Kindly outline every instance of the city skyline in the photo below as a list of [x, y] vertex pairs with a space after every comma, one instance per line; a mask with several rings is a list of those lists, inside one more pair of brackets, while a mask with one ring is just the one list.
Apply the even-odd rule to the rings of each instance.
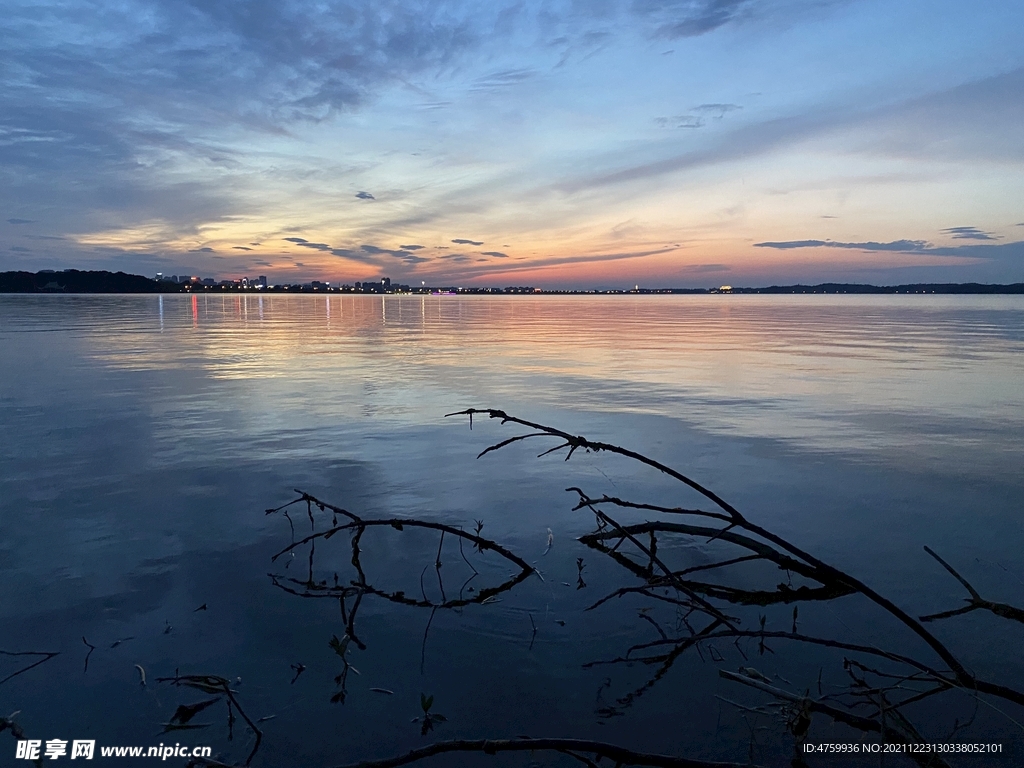
[[88, 4], [11, 3], [0, 26], [6, 49], [0, 122], [0, 270], [107, 269], [139, 274], [268, 275], [273, 282], [372, 280], [385, 274], [402, 283], [567, 287], [759, 285], [802, 283], [1018, 282], [1024, 280], [1024, 58], [1017, 40], [1024, 9], [1016, 3], [714, 0], [559, 3], [386, 2], [382, 3], [170, 3]]

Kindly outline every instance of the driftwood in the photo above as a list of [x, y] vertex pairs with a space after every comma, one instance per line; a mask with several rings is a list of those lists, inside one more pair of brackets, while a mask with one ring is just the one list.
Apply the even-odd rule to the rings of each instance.
[[[342, 638], [333, 637], [329, 644], [342, 661], [342, 670], [335, 679], [338, 689], [331, 699], [332, 703], [345, 703], [348, 675], [353, 669], [348, 656], [352, 644], [361, 651], [367, 649], [356, 630], [359, 609], [365, 597], [374, 597], [408, 607], [431, 609], [424, 633], [421, 654], [421, 667], [425, 662], [427, 637], [437, 610], [458, 610], [490, 602], [536, 573], [535, 569], [520, 557], [495, 541], [480, 535], [482, 524], [478, 522], [476, 532], [472, 533], [457, 527], [430, 521], [406, 518], [366, 519], [346, 509], [328, 503], [296, 488], [298, 497], [279, 507], [266, 510], [266, 514], [282, 513], [288, 519], [293, 541], [272, 557], [272, 563], [303, 549], [308, 549], [306, 577], [301, 579], [278, 573], [268, 574], [273, 585], [284, 591], [302, 598], [337, 600], [345, 628]], [[368, 580], [363, 564], [361, 542], [365, 533], [377, 529], [400, 531], [425, 530], [440, 533], [434, 561], [426, 565], [421, 573], [419, 598], [402, 591], [381, 589]], [[332, 580], [315, 578], [317, 543], [323, 545], [339, 534], [348, 534], [351, 553], [350, 562], [356, 577], [343, 581], [335, 571]], [[511, 577], [500, 584], [473, 590], [472, 596], [465, 596], [467, 585], [480, 574], [466, 556], [464, 546], [467, 542], [476, 553], [493, 553], [518, 569]], [[474, 574], [462, 585], [457, 597], [447, 595], [443, 575], [443, 554], [446, 537], [457, 542], [461, 559]], [[311, 533], [296, 541], [294, 524], [287, 511], [295, 505], [305, 505]], [[427, 597], [424, 576], [432, 564], [441, 600], [432, 600]], [[331, 523], [325, 528], [317, 530], [315, 512], [330, 515]]]
[[[49, 661], [59, 655], [59, 652], [30, 651], [12, 651], [0, 650], [0, 656], [18, 659], [24, 659], [27, 663], [0, 679], [0, 686], [17, 677]], [[16, 741], [22, 741], [28, 738], [22, 726], [13, 719], [20, 713], [16, 712], [6, 717], [0, 717], [0, 733], [8, 730]]]
[[[915, 705], [956, 691], [1017, 724], [1003, 706], [1024, 707], [1024, 691], [976, 675], [925, 624], [980, 610], [1024, 624], [1023, 609], [984, 599], [964, 577], [928, 547], [926, 552], [965, 587], [969, 596], [964, 607], [916, 618], [852, 574], [836, 567], [749, 519], [715, 492], [677, 470], [637, 452], [515, 417], [499, 409], [468, 409], [448, 416], [486, 417], [527, 430], [486, 447], [477, 458], [522, 442], [551, 438], [558, 442], [539, 456], [563, 451], [566, 462], [578, 451], [616, 454], [672, 478], [711, 502], [708, 509], [663, 506], [604, 495], [594, 497], [579, 487], [566, 488], [576, 499], [572, 510], [592, 513], [596, 528], [578, 540], [583, 546], [623, 568], [624, 584], [593, 602], [586, 610], [597, 610], [614, 599], [639, 599], [648, 603], [637, 615], [659, 633], [656, 640], [636, 644], [615, 658], [588, 662], [585, 666], [641, 664], [655, 668], [646, 682], [598, 710], [599, 718], [622, 714], [641, 696], [667, 679], [673, 665], [684, 653], [694, 652], [718, 665], [721, 679], [768, 697], [764, 703], [752, 706], [717, 697], [745, 717], [772, 717], [794, 740], [793, 766], [807, 766], [810, 757], [800, 752], [815, 719], [841, 725], [883, 743], [912, 745], [947, 739], [923, 735], [911, 719]], [[296, 596], [339, 600], [345, 633], [330, 643], [346, 665], [338, 680], [343, 701], [350, 645], [366, 649], [356, 632], [356, 616], [361, 600], [372, 597], [430, 611], [424, 642], [435, 612], [485, 603], [526, 580], [535, 570], [515, 554], [481, 535], [482, 522], [473, 533], [440, 523], [399, 518], [370, 520], [298, 490], [299, 497], [269, 513], [285, 513], [293, 539], [273, 560], [308, 549], [308, 570], [304, 579], [272, 573], [272, 584]], [[619, 766], [726, 766], [676, 755], [653, 755], [610, 744], [565, 738], [440, 741], [392, 758], [355, 763], [347, 768], [382, 768], [405, 765], [452, 752], [559, 752], [591, 767], [606, 759]], [[367, 580], [361, 560], [360, 540], [367, 531], [386, 528], [432, 530], [440, 535], [434, 563], [441, 599], [429, 599], [422, 578], [420, 598], [376, 587]], [[859, 644], [840, 637], [819, 636], [801, 631], [799, 606], [845, 599], [857, 595], [899, 624], [906, 634], [896, 649]], [[831, 649], [842, 656], [843, 686], [824, 689], [819, 671], [816, 694], [779, 678], [769, 678], [750, 665], [747, 652], [762, 656], [793, 645]], [[493, 552], [519, 569], [509, 580], [468, 597], [447, 595], [440, 571], [445, 537], [457, 538], [462, 559], [477, 574], [462, 545], [468, 542], [476, 552]], [[354, 576], [343, 583], [335, 573], [333, 583], [314, 575], [316, 548], [340, 533], [349, 538]], [[677, 566], [664, 556], [666, 541], [682, 539], [712, 545], [727, 553], [709, 563]], [[768, 627], [766, 615], [749, 616], [755, 609], [793, 605], [791, 625]], [[937, 768], [948, 765], [940, 755], [908, 751], [890, 756]], [[289, 508], [305, 504], [311, 533], [297, 540]], [[731, 644], [745, 661], [738, 671], [723, 668], [722, 644]], [[737, 569], [760, 569], [762, 584], [753, 588], [735, 584]], [[660, 604], [676, 611], [676, 626], [665, 628], [652, 613]], [[612, 514], [617, 512], [649, 515], [644, 522], [623, 524]], [[317, 531], [315, 511], [332, 516], [332, 525]], [[585, 587], [583, 558], [577, 558], [578, 590]], [[972, 724], [973, 716], [966, 722], [957, 721], [953, 733]], [[531, 614], [531, 648], [537, 627]], [[921, 650], [906, 651], [914, 640]], [[753, 763], [753, 735], [748, 763]]]
[[[165, 724], [164, 732], [202, 727], [189, 722], [195, 715], [222, 700], [226, 701], [227, 713], [228, 737], [233, 738], [236, 710], [255, 737], [253, 746], [242, 766], [246, 768], [250, 765], [258, 752], [262, 743], [263, 733], [256, 723], [245, 713], [227, 679], [219, 676], [194, 674], [190, 675], [181, 675], [177, 673], [172, 677], [157, 678], [157, 682], [164, 682], [200, 691], [214, 697], [191, 705], [180, 705], [169, 722]], [[215, 760], [200, 758], [189, 761], [189, 765], [214, 767], [226, 765]]]
[[[849, 655], [843, 662], [850, 682], [843, 692], [811, 697], [807, 691], [786, 691], [747, 666], [738, 673], [721, 669], [722, 678], [770, 693], [782, 707], [777, 710], [798, 743], [806, 737], [812, 716], [822, 716], [893, 743], [919, 743], [925, 741], [904, 713], [913, 704], [957, 689], [999, 711], [998, 700], [1024, 707], [1024, 693], [997, 681], [978, 678], [923, 624], [981, 609], [1014, 621], [1024, 621], [1024, 610], [985, 599], [958, 573], [930, 549], [925, 550], [963, 584], [969, 595], [966, 607], [917, 619], [853, 575], [837, 568], [747, 518], [722, 497], [681, 472], [635, 451], [515, 417], [499, 409], [468, 409], [455, 415], [482, 416], [525, 428], [526, 432], [497, 442], [483, 449], [477, 458], [519, 442], [553, 438], [558, 443], [539, 455], [563, 451], [566, 462], [578, 451], [621, 455], [678, 481], [711, 502], [710, 509], [698, 509], [650, 504], [604, 495], [594, 497], [576, 486], [566, 489], [578, 497], [574, 510], [587, 510], [595, 516], [596, 530], [580, 538], [582, 544], [612, 559], [639, 580], [597, 600], [588, 611], [627, 595], [674, 606], [681, 612], [682, 633], [668, 632], [646, 612], [639, 616], [654, 625], [660, 637], [652, 642], [635, 645], [620, 657], [588, 664], [643, 664], [656, 666], [655, 674], [640, 687], [623, 696], [603, 714], [619, 714], [645, 692], [665, 678], [677, 658], [687, 650], [706, 651], [718, 662], [722, 659], [714, 643], [732, 642], [743, 655], [741, 641], [756, 643], [758, 654], [773, 651], [769, 643], [801, 644], [831, 648]], [[926, 646], [929, 654], [906, 653], [805, 634], [798, 627], [798, 604], [834, 600], [858, 594], [897, 621]], [[683, 537], [732, 548], [739, 551], [712, 563], [682, 568], [669, 566], [657, 552], [660, 540]], [[763, 614], [757, 627], [744, 627], [728, 608], [793, 604], [792, 627], [787, 630], [767, 629]], [[727, 573], [755, 563], [773, 566], [784, 576], [771, 588], [743, 589], [728, 582]], [[654, 515], [645, 523], [622, 525], [610, 512], [615, 509]], [[907, 755], [918, 764], [941, 766], [943, 761], [935, 756]], [[856, 657], [883, 662], [889, 669], [873, 669]]]

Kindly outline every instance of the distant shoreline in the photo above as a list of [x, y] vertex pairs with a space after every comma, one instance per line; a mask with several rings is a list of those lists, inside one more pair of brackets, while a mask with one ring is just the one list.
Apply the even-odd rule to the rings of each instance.
[[889, 286], [843, 283], [802, 284], [760, 287], [723, 286], [718, 288], [649, 288], [590, 290], [542, 289], [529, 286], [489, 287], [430, 286], [410, 287], [383, 281], [350, 285], [333, 285], [318, 281], [304, 284], [272, 285], [251, 284], [241, 281], [172, 282], [119, 272], [99, 271], [83, 271], [70, 269], [58, 272], [46, 270], [34, 273], [22, 271], [0, 272], [0, 293], [139, 294], [188, 293], [205, 295], [231, 293], [261, 294], [265, 293], [282, 294], [307, 293], [332, 294], [403, 295], [661, 295], [782, 294], [931, 294], [966, 295], [1024, 294], [1024, 283], [1002, 284], [956, 283], [917, 283]]

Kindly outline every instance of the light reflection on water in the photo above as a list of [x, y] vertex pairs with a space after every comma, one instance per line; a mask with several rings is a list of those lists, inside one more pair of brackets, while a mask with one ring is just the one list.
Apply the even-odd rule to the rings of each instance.
[[[433, 423], [439, 410], [484, 394], [501, 402], [537, 402], [551, 407], [640, 412], [680, 419], [709, 430], [792, 440], [809, 449], [841, 452], [880, 447], [920, 450], [941, 435], [968, 438], [974, 429], [1007, 450], [1024, 419], [1024, 356], [1024, 304], [1019, 297], [880, 296], [540, 297], [427, 297], [208, 295], [195, 296], [21, 298], [30, 325], [73, 333], [91, 360], [122, 370], [200, 370], [211, 380], [238, 380], [247, 397], [287, 402], [317, 418], [387, 418], [414, 424]], [[5, 317], [5, 326], [21, 327], [12, 317]]]
[[[580, 654], [608, 655], [611, 645], [635, 634], [632, 608], [615, 607], [566, 631], [554, 619], [575, 616], [587, 597], [558, 586], [575, 580], [573, 538], [589, 523], [570, 515], [561, 489], [582, 479], [596, 490], [669, 499], [673, 489], [622, 466], [582, 455], [568, 465], [534, 460], [529, 450], [474, 462], [476, 452], [503, 433], [485, 423], [472, 432], [440, 415], [470, 405], [492, 405], [646, 451], [693, 473], [771, 525], [886, 583], [903, 599], [941, 610], [962, 596], [937, 573], [938, 596], [922, 591], [920, 572], [934, 565], [916, 555], [925, 542], [977, 563], [976, 586], [1006, 591], [1006, 573], [1024, 576], [1020, 552], [1024, 410], [1024, 298], [943, 296], [407, 297], [206, 294], [195, 296], [0, 296], [2, 462], [0, 489], [1, 648], [60, 647], [63, 657], [0, 690], [55, 738], [72, 727], [108, 734], [112, 743], [145, 743], [171, 696], [133, 689], [134, 661], [164, 672], [207, 665], [252, 679], [248, 695], [268, 712], [284, 708], [279, 732], [268, 734], [267, 766], [340, 753], [368, 754], [367, 744], [415, 745], [404, 703], [364, 696], [344, 711], [326, 704], [333, 674], [326, 639], [339, 630], [332, 612], [286, 600], [265, 582], [267, 559], [288, 532], [261, 512], [301, 486], [359, 510], [428, 516], [462, 525], [483, 517], [491, 534], [539, 560], [549, 527], [558, 544], [542, 563], [552, 574], [487, 612], [470, 612], [431, 629], [432, 642], [460, 647], [418, 672], [423, 617], [379, 607], [368, 612], [371, 648], [358, 665], [373, 685], [416, 693], [431, 686], [460, 719], [451, 728], [496, 735], [549, 730], [637, 736], [637, 723], [594, 725], [592, 680], [578, 670]], [[646, 704], [644, 740], [663, 748], [656, 721], [693, 709], [695, 733], [716, 731], [699, 699], [686, 703], [666, 693]], [[489, 691], [483, 673], [507, 667], [520, 694]], [[396, 574], [419, 572], [415, 553], [381, 552]], [[548, 622], [535, 650], [522, 643], [527, 612]], [[317, 746], [297, 745], [310, 725], [346, 729]], [[100, 694], [119, 702], [108, 721], [91, 716], [88, 702]], [[305, 689], [289, 686], [290, 664], [302, 659], [312, 669]], [[81, 672], [82, 634], [99, 646], [87, 675]], [[131, 635], [140, 641], [111, 650], [113, 640]], [[593, 590], [608, 579], [593, 562]], [[580, 693], [552, 696], [552, 683]], [[709, 752], [735, 759], [721, 743]], [[205, 601], [217, 611], [192, 614]]]

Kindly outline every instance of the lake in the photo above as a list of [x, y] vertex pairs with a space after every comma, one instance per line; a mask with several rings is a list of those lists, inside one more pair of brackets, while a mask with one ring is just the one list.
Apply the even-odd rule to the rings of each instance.
[[[487, 419], [443, 414], [485, 406], [649, 455], [716, 491], [753, 521], [863, 580], [915, 616], [961, 607], [967, 592], [922, 547], [930, 546], [989, 600], [1024, 605], [1024, 304], [1022, 296], [350, 296], [230, 294], [190, 296], [0, 295], [0, 454], [0, 650], [60, 652], [58, 656], [0, 685], [1, 713], [13, 712], [31, 739], [93, 739], [104, 745], [202, 744], [227, 763], [244, 763], [255, 741], [239, 718], [230, 741], [221, 703], [196, 714], [189, 728], [162, 733], [178, 706], [210, 696], [156, 680], [179, 673], [223, 676], [264, 735], [253, 766], [329, 766], [391, 756], [441, 739], [570, 736], [707, 759], [786, 765], [793, 748], [783, 713], [756, 710], [772, 698], [717, 674], [751, 666], [793, 691], [847, 683], [840, 653], [781, 642], [765, 653], [725, 643], [682, 655], [657, 684], [616, 705], [652, 675], [650, 664], [584, 666], [681, 629], [679, 612], [625, 595], [586, 612], [597, 599], [637, 579], [578, 539], [595, 523], [567, 487], [670, 507], [708, 502], [663, 475], [607, 453], [536, 456], [555, 441], [517, 443], [477, 459], [483, 448], [523, 431]], [[276, 586], [271, 578], [306, 580], [308, 547], [270, 559], [294, 540], [288, 518], [264, 512], [294, 499], [299, 489], [368, 519], [417, 518], [480, 533], [520, 556], [539, 572], [487, 601], [439, 611], [366, 595], [356, 630], [366, 649], [348, 648], [344, 703], [338, 701], [345, 662], [330, 642], [347, 630], [336, 599], [303, 599]], [[506, 560], [435, 531], [384, 526], [365, 532], [361, 559], [369, 582], [424, 602], [476, 594], [516, 571]], [[980, 611], [927, 625], [978, 675], [1024, 687], [1020, 625]], [[1000, 741], [1011, 754], [1024, 746], [1020, 709], [954, 691], [923, 704], [917, 721], [930, 740]], [[857, 596], [800, 606], [801, 627], [926, 657], [927, 649]], [[318, 540], [315, 580], [352, 579], [350, 535]], [[434, 758], [433, 765], [580, 765], [569, 756], [542, 752], [492, 758], [474, 754]], [[681, 536], [659, 550], [683, 563], [708, 563], [716, 543]], [[788, 628], [792, 606], [744, 609], [746, 625]], [[862, 734], [815, 717], [812, 741], [860, 740]], [[421, 693], [446, 720], [421, 736]], [[310, 533], [305, 504], [290, 508], [296, 538]], [[24, 667], [27, 657], [0, 657], [0, 678]], [[614, 510], [623, 525], [651, 519], [649, 511]], [[330, 515], [314, 510], [316, 531], [330, 526]], [[969, 731], [948, 732], [978, 711]]]

